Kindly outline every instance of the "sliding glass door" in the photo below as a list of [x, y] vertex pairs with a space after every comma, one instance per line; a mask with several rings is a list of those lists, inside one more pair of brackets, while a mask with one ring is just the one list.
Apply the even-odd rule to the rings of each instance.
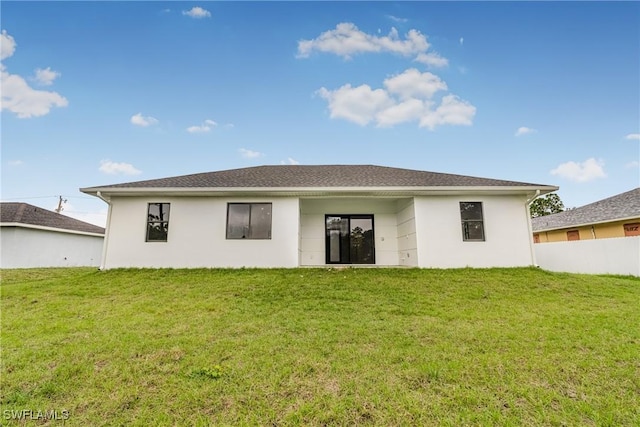
[[374, 232], [373, 215], [326, 215], [326, 264], [375, 264]]

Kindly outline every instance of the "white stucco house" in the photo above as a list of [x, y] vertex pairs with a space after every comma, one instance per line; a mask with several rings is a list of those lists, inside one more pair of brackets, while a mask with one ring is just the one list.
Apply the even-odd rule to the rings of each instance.
[[2, 202], [0, 206], [0, 268], [64, 267], [91, 266], [99, 266], [101, 262], [105, 228], [71, 218], [64, 215], [24, 203]]
[[535, 265], [528, 205], [536, 196], [558, 190], [553, 186], [368, 165], [283, 165], [279, 166], [262, 166], [84, 188], [82, 192], [99, 197], [110, 206], [101, 267], [107, 269], [125, 267], [157, 267], [180, 268], [211, 267], [288, 267], [342, 265], [406, 266], [431, 268], [470, 267], [506, 267]]

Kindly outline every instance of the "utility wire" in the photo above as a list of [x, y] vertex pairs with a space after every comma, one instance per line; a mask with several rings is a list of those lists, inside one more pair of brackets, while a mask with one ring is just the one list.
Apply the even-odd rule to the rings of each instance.
[[[4, 201], [9, 200], [25, 200], [36, 199], [53, 198], [57, 198], [61, 195], [54, 195], [52, 196], [41, 196], [19, 197], [13, 197], [9, 199], [3, 199]], [[68, 196], [62, 195], [63, 198], [70, 199], [68, 198], [75, 199], [97, 200], [96, 199], [95, 197], [70, 196]]]
[[53, 198], [57, 198], [58, 196], [59, 195], [55, 195], [53, 196], [41, 196], [23, 197], [13, 197], [9, 200], [25, 200], [36, 199]]

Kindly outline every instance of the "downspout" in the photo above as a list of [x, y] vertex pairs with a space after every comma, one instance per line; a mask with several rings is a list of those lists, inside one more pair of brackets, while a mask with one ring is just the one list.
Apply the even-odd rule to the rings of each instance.
[[105, 202], [108, 206], [108, 210], [107, 221], [105, 229], [105, 235], [103, 244], [103, 248], [101, 262], [99, 269], [104, 271], [106, 263], [106, 258], [108, 246], [112, 210], [112, 206], [109, 200], [102, 196], [101, 192], [97, 190], [96, 196]]
[[533, 237], [532, 222], [530, 212], [530, 206], [531, 202], [537, 198], [540, 194], [539, 188], [534, 195], [534, 196], [526, 200], [525, 205], [525, 209], [527, 218], [527, 222], [529, 238], [530, 253], [531, 257], [532, 265], [536, 267], [540, 267], [537, 265], [534, 247]]

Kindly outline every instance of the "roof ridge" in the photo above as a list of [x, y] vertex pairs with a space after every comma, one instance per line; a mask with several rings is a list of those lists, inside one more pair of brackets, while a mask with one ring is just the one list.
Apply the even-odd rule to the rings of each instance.
[[90, 194], [103, 189], [128, 188], [292, 188], [327, 188], [356, 187], [362, 188], [385, 187], [481, 187], [485, 186], [498, 187], [552, 187], [546, 185], [509, 180], [421, 170], [366, 164], [357, 165], [263, 165], [158, 178], [108, 185], [104, 185], [81, 188], [80, 191]]
[[566, 216], [570, 216], [571, 214], [575, 214], [585, 210], [588, 210], [602, 204], [606, 204], [611, 202], [612, 200], [616, 200], [621, 199], [633, 192], [640, 191], [640, 186], [631, 190], [621, 193], [602, 199], [580, 206], [572, 208], [569, 208], [561, 212], [556, 213], [551, 215]]
[[574, 208], [575, 209], [580, 209], [589, 207], [589, 206], [601, 203], [610, 201], [611, 199], [615, 199], [622, 198], [629, 194], [640, 190], [640, 187], [639, 187], [634, 188], [634, 189], [617, 194], [600, 200], [598, 200], [582, 206]]

